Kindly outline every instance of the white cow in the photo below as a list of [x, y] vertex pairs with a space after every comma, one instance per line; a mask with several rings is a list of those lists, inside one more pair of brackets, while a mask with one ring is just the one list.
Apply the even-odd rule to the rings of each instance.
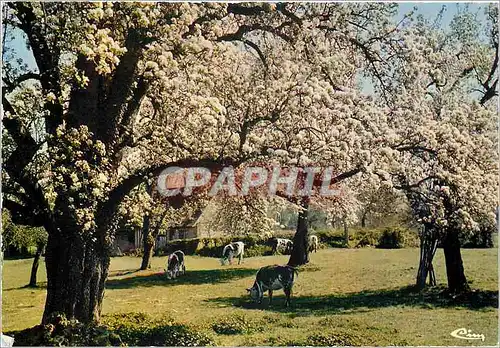
[[293, 241], [289, 239], [281, 238], [272, 238], [271, 241], [272, 249], [272, 253], [275, 254], [279, 251], [281, 251], [287, 254], [291, 253], [291, 252], [293, 248]]
[[166, 274], [168, 279], [174, 279], [178, 276], [180, 275], [184, 275], [186, 270], [184, 261], [185, 257], [184, 253], [180, 250], [178, 250], [168, 256]]
[[241, 263], [243, 259], [244, 249], [244, 243], [240, 241], [232, 243], [231, 243], [225, 246], [222, 253], [221, 264], [221, 265], [225, 265], [227, 263], [232, 264], [232, 260], [234, 257], [238, 257], [238, 264], [242, 264]]
[[317, 236], [315, 235], [310, 235], [309, 238], [309, 252], [317, 252], [317, 250], [319, 246], [319, 241]]

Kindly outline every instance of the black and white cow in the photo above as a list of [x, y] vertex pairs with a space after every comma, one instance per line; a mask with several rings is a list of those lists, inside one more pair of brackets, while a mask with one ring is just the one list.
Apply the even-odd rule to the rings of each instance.
[[317, 236], [315, 235], [310, 235], [309, 238], [309, 252], [317, 252], [317, 250], [319, 246], [319, 241]]
[[166, 274], [168, 279], [175, 279], [177, 276], [186, 274], [185, 273], [185, 264], [184, 262], [185, 256], [183, 252], [179, 250], [178, 250], [173, 253], [169, 255], [168, 259], [167, 264]]
[[290, 239], [280, 238], [272, 238], [270, 242], [271, 242], [272, 249], [272, 253], [275, 254], [279, 251], [284, 253], [286, 254], [290, 254], [293, 248], [293, 243]]
[[247, 289], [253, 301], [260, 303], [262, 302], [264, 291], [268, 291], [270, 305], [272, 302], [272, 296], [273, 290], [283, 289], [286, 297], [285, 306], [289, 306], [290, 302], [290, 298], [295, 277], [298, 271], [291, 266], [271, 265], [259, 269], [257, 273], [255, 282], [251, 288]]
[[232, 260], [234, 257], [238, 257], [238, 264], [242, 264], [241, 263], [243, 259], [244, 249], [244, 243], [240, 241], [232, 243], [231, 243], [225, 246], [223, 249], [221, 261], [221, 265], [225, 265], [227, 263], [232, 264]]

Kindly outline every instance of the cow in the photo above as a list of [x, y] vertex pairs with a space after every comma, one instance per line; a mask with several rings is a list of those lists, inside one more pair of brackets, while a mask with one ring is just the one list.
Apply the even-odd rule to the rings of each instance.
[[225, 265], [227, 263], [232, 264], [232, 260], [234, 257], [238, 257], [238, 264], [242, 264], [241, 263], [243, 259], [244, 249], [244, 243], [240, 241], [232, 243], [231, 243], [225, 246], [223, 249], [221, 261], [221, 265]]
[[272, 296], [273, 290], [283, 289], [286, 297], [285, 306], [287, 308], [290, 304], [290, 298], [295, 277], [298, 273], [296, 268], [286, 265], [283, 266], [279, 265], [271, 265], [260, 268], [256, 275], [256, 279], [252, 287], [247, 289], [252, 300], [261, 304], [263, 299], [264, 291], [268, 290], [269, 300], [269, 306], [272, 302]]
[[319, 246], [319, 241], [317, 236], [315, 235], [310, 235], [309, 238], [309, 252], [317, 252], [317, 250]]
[[272, 253], [275, 254], [279, 251], [283, 251], [286, 254], [292, 253], [291, 252], [293, 248], [293, 243], [290, 239], [278, 238], [272, 238], [270, 242], [272, 247]]
[[184, 262], [185, 256], [183, 252], [179, 250], [178, 250], [173, 253], [169, 255], [168, 259], [167, 264], [166, 274], [168, 279], [174, 279], [178, 276], [182, 274], [183, 276], [185, 273], [185, 264]]

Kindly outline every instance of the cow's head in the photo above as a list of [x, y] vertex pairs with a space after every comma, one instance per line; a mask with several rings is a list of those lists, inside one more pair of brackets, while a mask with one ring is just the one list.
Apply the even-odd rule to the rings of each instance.
[[259, 302], [260, 300], [260, 292], [258, 287], [257, 284], [254, 284], [253, 287], [249, 288], [246, 289], [249, 294], [251, 298], [254, 302]]
[[168, 279], [176, 278], [179, 272], [179, 266], [178, 264], [173, 265], [173, 266], [168, 268], [166, 274]]
[[174, 254], [170, 255], [169, 257], [166, 272], [167, 279], [171, 279], [176, 277], [178, 272], [179, 272], [179, 262], [177, 256]]
[[221, 265], [224, 265], [228, 263], [231, 264], [232, 262], [233, 257], [234, 253], [232, 249], [228, 248], [229, 249], [226, 249], [224, 254], [221, 259]]

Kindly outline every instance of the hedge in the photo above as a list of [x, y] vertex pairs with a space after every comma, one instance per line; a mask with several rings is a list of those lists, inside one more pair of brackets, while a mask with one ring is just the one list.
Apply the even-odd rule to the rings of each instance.
[[169, 254], [177, 250], [182, 250], [187, 255], [195, 255], [211, 257], [221, 257], [224, 246], [232, 242], [241, 241], [245, 244], [245, 256], [261, 256], [270, 255], [272, 251], [271, 246], [268, 239], [254, 236], [246, 236], [244, 237], [229, 237], [207, 238], [199, 238], [180, 240], [174, 240], [169, 242], [165, 247], [161, 248], [157, 251], [157, 254], [162, 255]]
[[[349, 247], [357, 247], [397, 248], [412, 247], [419, 247], [419, 240], [416, 232], [403, 227], [395, 226], [397, 227], [387, 227], [383, 229], [353, 228], [349, 228]], [[331, 247], [346, 247], [345, 242], [344, 234], [342, 230], [323, 230], [315, 232], [321, 243]]]

